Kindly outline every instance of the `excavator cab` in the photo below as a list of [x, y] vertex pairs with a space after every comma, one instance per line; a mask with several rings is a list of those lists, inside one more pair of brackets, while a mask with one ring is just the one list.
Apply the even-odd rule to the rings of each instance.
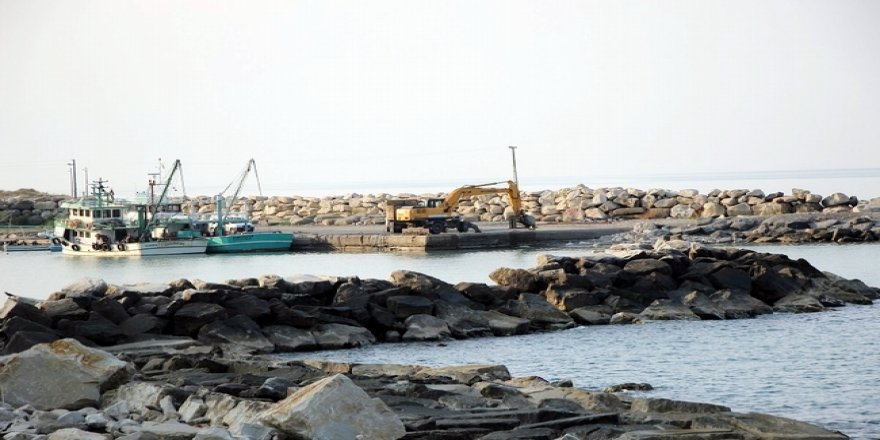
[[431, 198], [426, 201], [426, 207], [431, 208], [435, 208], [440, 207], [444, 200], [439, 198]]

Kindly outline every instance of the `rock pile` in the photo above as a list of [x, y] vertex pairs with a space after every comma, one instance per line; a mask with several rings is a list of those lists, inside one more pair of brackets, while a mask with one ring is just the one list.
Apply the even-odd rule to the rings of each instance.
[[6, 354], [22, 351], [37, 343], [71, 337], [91, 345], [106, 346], [174, 335], [237, 351], [260, 353], [346, 348], [377, 342], [416, 341], [511, 335], [568, 328], [579, 325], [628, 323], [660, 319], [738, 319], [774, 312], [813, 312], [850, 303], [869, 304], [878, 297], [878, 290], [856, 280], [847, 280], [818, 270], [805, 261], [777, 255], [734, 249], [718, 249], [675, 241], [658, 240], [657, 249], [598, 254], [582, 258], [542, 256], [537, 267], [530, 269], [499, 268], [489, 275], [498, 285], [464, 282], [454, 285], [424, 274], [408, 271], [394, 271], [388, 280], [349, 278], [295, 280], [273, 275], [217, 283], [182, 279], [171, 282], [119, 286], [88, 278], [71, 285], [39, 303], [16, 297], [8, 299], [0, 313], [0, 339]]
[[[552, 383], [538, 376], [513, 378], [503, 365], [470, 365], [440, 368], [406, 365], [351, 364], [317, 361], [276, 361], [222, 357], [216, 350], [198, 344], [185, 347], [114, 347], [119, 359], [104, 351], [87, 348], [70, 338], [36, 346], [24, 352], [0, 358], [0, 389], [16, 398], [0, 404], [0, 427], [5, 439], [143, 440], [147, 439], [202, 440], [278, 440], [289, 439], [346, 440], [364, 439], [379, 440], [409, 439], [484, 440], [519, 439], [545, 440], [626, 439], [751, 439], [776, 438], [847, 439], [845, 435], [794, 420], [762, 414], [733, 412], [725, 406], [579, 389], [567, 380]], [[30, 395], [22, 378], [38, 375], [67, 385], [63, 390]], [[68, 390], [81, 390], [80, 394], [66, 395]]]
[[[597, 221], [625, 218], [711, 218], [755, 215], [764, 216], [792, 213], [880, 212], [880, 197], [864, 200], [837, 192], [826, 197], [796, 188], [789, 196], [780, 192], [766, 193], [761, 190], [714, 190], [704, 195], [690, 188], [676, 191], [666, 189], [592, 188], [580, 185], [569, 188], [522, 193], [523, 208], [538, 221], [547, 223]], [[390, 199], [438, 197], [446, 194], [352, 194], [324, 197], [278, 196], [268, 197], [258, 196], [240, 197], [233, 210], [250, 212], [255, 222], [269, 226], [314, 224], [323, 225], [384, 224], [386, 201]], [[46, 195], [17, 196], [0, 199], [0, 221], [17, 225], [39, 225], [54, 217], [65, 215], [58, 208], [58, 203], [65, 197]], [[506, 196], [489, 194], [470, 197], [459, 202], [458, 213], [469, 221], [504, 222], [511, 210]], [[196, 196], [188, 199], [195, 213], [206, 214], [214, 212], [215, 204], [210, 196]]]
[[[826, 197], [795, 188], [789, 196], [779, 192], [767, 194], [760, 190], [714, 190], [705, 195], [690, 189], [675, 191], [664, 189], [641, 190], [630, 188], [591, 188], [581, 185], [554, 191], [523, 193], [523, 208], [539, 221], [544, 223], [593, 221], [626, 218], [711, 218], [755, 215], [764, 216], [792, 213], [880, 212], [880, 197], [865, 201], [839, 192]], [[382, 224], [385, 217], [385, 201], [392, 198], [418, 198], [443, 196], [440, 194], [428, 194], [417, 196], [410, 194], [392, 196], [388, 194], [366, 195], [350, 194], [343, 196], [320, 198], [298, 197], [253, 197], [239, 199], [237, 210], [250, 210], [256, 221], [272, 225], [287, 224], [297, 225], [310, 224], [333, 225], [364, 224]], [[462, 200], [457, 212], [470, 222], [481, 221], [503, 222], [510, 210], [507, 196], [481, 195]], [[200, 213], [212, 212], [214, 208], [209, 197], [194, 198]]]
[[798, 243], [821, 242], [849, 243], [856, 242], [872, 242], [880, 240], [880, 215], [873, 213], [868, 215], [816, 214], [794, 214], [765, 217], [747, 216], [731, 218], [704, 219], [688, 225], [674, 226], [649, 223], [637, 225], [631, 233], [626, 234], [621, 240], [629, 242], [642, 242], [653, 239], [697, 241], [712, 244], [720, 244], [744, 242], [759, 243], [781, 243], [785, 244]]
[[35, 195], [30, 193], [26, 195], [19, 195], [0, 198], [0, 224], [25, 225], [32, 225], [30, 226], [42, 225], [54, 218], [65, 215], [59, 207], [59, 202], [63, 201], [66, 197], [43, 194]]

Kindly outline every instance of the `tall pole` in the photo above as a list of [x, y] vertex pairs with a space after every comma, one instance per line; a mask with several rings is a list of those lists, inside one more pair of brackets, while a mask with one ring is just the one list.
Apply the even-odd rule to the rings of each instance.
[[83, 172], [84, 170], [84, 177], [85, 185], [84, 192], [84, 196], [89, 196], [89, 187], [88, 172], [88, 168], [84, 166]]
[[66, 164], [71, 167], [71, 193], [73, 197], [77, 197], [77, 189], [76, 166], [76, 162], [73, 158], [70, 163]]
[[515, 146], [508, 146], [511, 150], [512, 154], [513, 172], [514, 176], [514, 181], [517, 185], [517, 187], [519, 186], [518, 179], [516, 163], [516, 158], [515, 151], [517, 147]]

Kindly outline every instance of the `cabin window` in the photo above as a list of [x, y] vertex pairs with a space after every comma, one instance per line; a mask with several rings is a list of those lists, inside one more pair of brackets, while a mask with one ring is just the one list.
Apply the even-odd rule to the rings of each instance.
[[85, 234], [86, 238], [90, 238], [91, 236], [91, 232], [87, 232], [89, 231], [85, 232]]
[[97, 218], [101, 218], [102, 216], [102, 211], [98, 210], [95, 210], [94, 213], [94, 217]]
[[121, 213], [119, 209], [115, 209], [113, 210], [112, 211], [112, 216], [117, 218], [121, 216]]
[[83, 210], [83, 216], [87, 217], [91, 217], [91, 211], [89, 210]]
[[111, 216], [111, 210], [105, 210], [103, 216], [106, 218], [110, 218]]

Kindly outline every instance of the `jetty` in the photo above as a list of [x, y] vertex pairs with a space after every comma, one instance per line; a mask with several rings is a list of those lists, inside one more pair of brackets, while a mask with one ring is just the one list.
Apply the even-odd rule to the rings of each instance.
[[576, 242], [596, 239], [605, 236], [630, 231], [633, 227], [633, 221], [610, 222], [593, 223], [541, 225], [538, 229], [531, 230], [526, 228], [508, 229], [505, 223], [480, 223], [481, 232], [430, 234], [400, 234], [386, 233], [383, 225], [338, 226], [331, 227], [321, 226], [302, 226], [294, 228], [296, 238], [293, 244], [293, 249], [325, 249], [341, 251], [409, 251], [495, 249], [512, 248], [525, 245], [537, 245], [557, 242]]

